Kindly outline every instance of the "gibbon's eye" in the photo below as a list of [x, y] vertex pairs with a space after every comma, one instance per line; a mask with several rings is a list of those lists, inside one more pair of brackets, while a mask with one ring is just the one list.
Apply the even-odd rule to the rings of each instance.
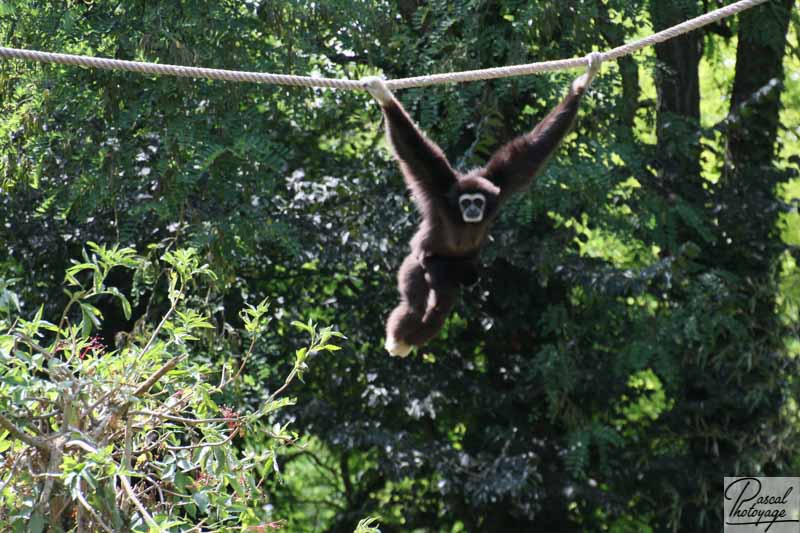
[[484, 199], [479, 197], [473, 200], [474, 205], [479, 209], [482, 209], [484, 206]]
[[467, 209], [465, 208], [469, 207], [472, 202], [472, 200], [468, 198], [462, 198], [459, 202], [460, 205], [462, 209]]

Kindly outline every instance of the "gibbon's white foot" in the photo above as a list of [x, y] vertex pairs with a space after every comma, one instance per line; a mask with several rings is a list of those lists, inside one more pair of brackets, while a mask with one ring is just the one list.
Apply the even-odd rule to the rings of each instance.
[[366, 90], [382, 105], [389, 105], [394, 99], [393, 93], [388, 88], [382, 78], [376, 77], [367, 77], [362, 79], [363, 85]]
[[596, 74], [599, 72], [601, 66], [602, 60], [601, 54], [597, 52], [593, 52], [588, 55], [589, 65], [585, 73], [573, 81], [572, 86], [573, 91], [577, 93], [581, 93], [585, 91], [591, 83]]
[[395, 339], [391, 337], [387, 337], [385, 348], [391, 356], [405, 357], [411, 352], [412, 346], [406, 344]]

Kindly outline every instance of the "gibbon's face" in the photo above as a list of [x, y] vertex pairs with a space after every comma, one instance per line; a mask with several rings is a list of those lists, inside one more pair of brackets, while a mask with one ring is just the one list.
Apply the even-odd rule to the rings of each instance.
[[463, 221], [467, 223], [480, 223], [484, 218], [484, 211], [486, 207], [486, 198], [484, 194], [479, 192], [474, 193], [462, 193], [458, 198], [458, 203], [462, 216]]
[[475, 171], [467, 175], [460, 177], [451, 190], [448, 195], [449, 204], [455, 209], [463, 222], [469, 224], [478, 224], [489, 220], [496, 210], [500, 191], [498, 187]]

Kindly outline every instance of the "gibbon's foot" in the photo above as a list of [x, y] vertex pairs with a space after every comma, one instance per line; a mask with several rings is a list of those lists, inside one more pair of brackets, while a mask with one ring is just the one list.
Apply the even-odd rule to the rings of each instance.
[[[422, 321], [423, 323], [427, 323], [430, 319], [434, 312], [437, 311], [438, 301], [438, 296], [436, 290], [431, 289], [428, 294], [428, 298], [426, 304], [426, 309]], [[427, 273], [426, 275], [426, 281], [427, 279]]]
[[583, 93], [591, 83], [593, 79], [600, 69], [602, 61], [602, 57], [600, 53], [596, 52], [592, 52], [587, 57], [589, 64], [586, 72], [582, 75], [573, 81], [572, 88], [575, 93]]
[[388, 88], [382, 78], [376, 77], [366, 77], [361, 80], [365, 89], [383, 106], [390, 104], [394, 99], [393, 93]]
[[406, 344], [391, 337], [387, 337], [385, 348], [391, 356], [405, 357], [411, 352], [412, 346]]

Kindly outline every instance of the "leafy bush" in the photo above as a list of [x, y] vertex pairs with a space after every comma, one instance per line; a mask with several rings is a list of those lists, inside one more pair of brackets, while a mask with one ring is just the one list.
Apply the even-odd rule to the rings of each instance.
[[[41, 309], [30, 319], [15, 316], [16, 301], [6, 282], [4, 286], [0, 344], [0, 529], [37, 532], [45, 530], [138, 531], [184, 530], [193, 524], [209, 532], [241, 527], [249, 532], [281, 528], [282, 522], [274, 518], [272, 506], [261, 497], [260, 485], [270, 474], [280, 475], [278, 458], [282, 450], [294, 444], [298, 436], [276, 418], [277, 413], [296, 399], [283, 395], [291, 383], [302, 376], [311, 355], [339, 349], [330, 341], [344, 336], [329, 327], [319, 329], [311, 322], [294, 324], [310, 336], [308, 346], [296, 350], [293, 366], [284, 383], [254, 408], [239, 409], [219, 403], [245, 381], [247, 363], [270, 320], [267, 302], [245, 307], [240, 313], [241, 329], [238, 336], [250, 338], [240, 357], [215, 366], [215, 361], [226, 358], [226, 352], [204, 353], [206, 347], [232, 346], [232, 335], [223, 336], [200, 304], [195, 306], [191, 294], [215, 275], [190, 248], [165, 252], [159, 262], [139, 255], [132, 249], [89, 244], [91, 252], [67, 271], [64, 285], [69, 302], [57, 322], [46, 321]], [[142, 315], [130, 332], [118, 335], [116, 348], [106, 346], [99, 336], [90, 336], [102, 326], [103, 314], [94, 303], [107, 296], [118, 300], [127, 319], [131, 319], [132, 307], [127, 295], [106, 283], [112, 269], [130, 269], [134, 272], [133, 296], [136, 302], [148, 287], [157, 288], [162, 275], [166, 280], [168, 304], [159, 316]]]

